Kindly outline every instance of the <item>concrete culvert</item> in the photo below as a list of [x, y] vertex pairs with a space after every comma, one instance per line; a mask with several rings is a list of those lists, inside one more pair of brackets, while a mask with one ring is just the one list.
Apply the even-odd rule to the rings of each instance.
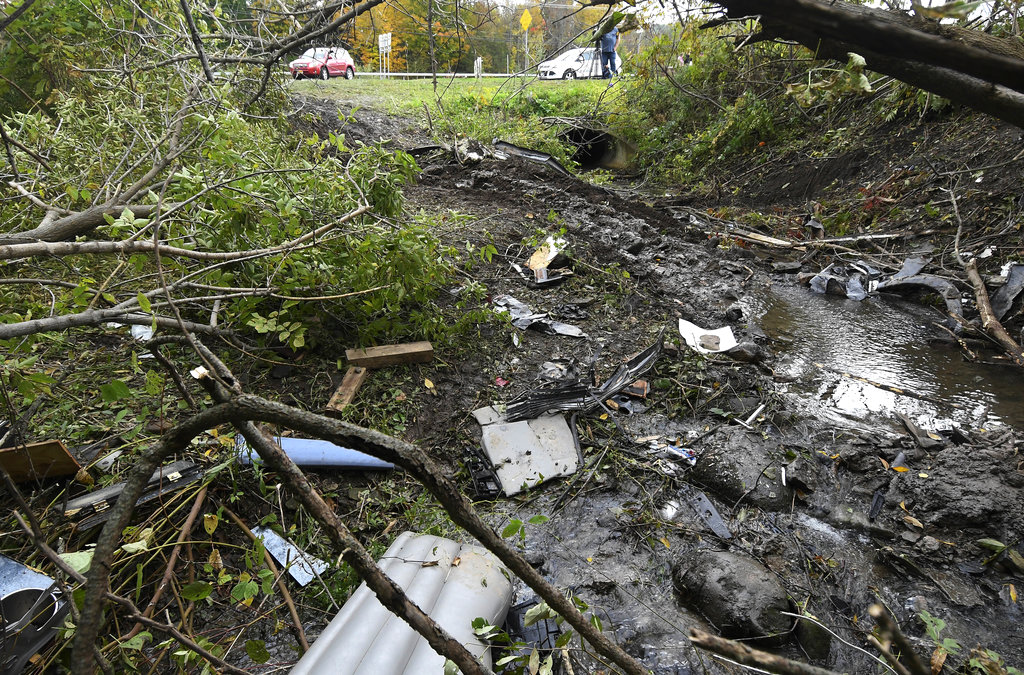
[[564, 144], [575, 148], [571, 156], [580, 166], [584, 172], [599, 168], [626, 170], [631, 165], [636, 149], [627, 142], [603, 130], [580, 126], [574, 126], [559, 134], [559, 138]]

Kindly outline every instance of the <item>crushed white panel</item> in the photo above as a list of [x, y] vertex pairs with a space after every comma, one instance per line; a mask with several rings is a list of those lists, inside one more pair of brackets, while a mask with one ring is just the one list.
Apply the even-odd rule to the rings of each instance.
[[328, 567], [327, 563], [306, 553], [290, 543], [268, 527], [259, 526], [252, 529], [253, 533], [262, 540], [267, 551], [280, 563], [285, 566], [288, 572], [296, 582], [303, 586], [311, 582], [316, 576], [326, 571]]
[[703, 354], [723, 352], [735, 347], [738, 343], [733, 334], [731, 327], [727, 326], [712, 330], [707, 330], [685, 320], [679, 319], [679, 332], [688, 345], [695, 350]]
[[552, 478], [572, 475], [578, 470], [580, 458], [575, 437], [564, 416], [560, 415], [543, 416], [535, 419], [509, 423], [491, 407], [472, 412], [482, 426], [482, 442], [484, 453], [490, 461], [506, 496], [512, 496]]
[[[484, 548], [434, 536], [405, 532], [398, 537], [378, 563], [381, 570], [406, 592], [407, 596], [490, 669], [492, 663], [489, 645], [474, 633], [471, 622], [481, 616], [491, 625], [502, 625], [511, 602], [512, 589], [508, 574], [497, 559]], [[437, 654], [424, 639], [407, 624], [384, 607], [364, 582], [353, 594], [308, 651], [290, 671], [291, 675], [442, 675], [446, 658]]]

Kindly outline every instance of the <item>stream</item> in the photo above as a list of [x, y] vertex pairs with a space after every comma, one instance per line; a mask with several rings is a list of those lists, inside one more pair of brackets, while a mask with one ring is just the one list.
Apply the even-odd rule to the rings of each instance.
[[[926, 428], [943, 428], [954, 424], [969, 429], [1003, 424], [1024, 430], [1024, 407], [1021, 403], [1020, 372], [1006, 366], [966, 361], [957, 347], [936, 341], [944, 332], [933, 324], [943, 317], [931, 309], [893, 296], [871, 297], [861, 302], [814, 293], [802, 287], [776, 286], [745, 301], [748, 313], [770, 339], [779, 361], [774, 366], [777, 378], [808, 412], [843, 426], [868, 429], [887, 424], [895, 431], [903, 430], [894, 413], [901, 412]], [[902, 395], [864, 380], [905, 391]]]

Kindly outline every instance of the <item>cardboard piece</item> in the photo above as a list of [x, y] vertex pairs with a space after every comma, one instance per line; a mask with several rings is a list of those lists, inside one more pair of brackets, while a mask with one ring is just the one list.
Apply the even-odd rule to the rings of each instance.
[[0, 449], [0, 466], [7, 471], [15, 482], [37, 479], [58, 477], [77, 474], [81, 467], [77, 460], [70, 454], [62, 442], [57, 439]]

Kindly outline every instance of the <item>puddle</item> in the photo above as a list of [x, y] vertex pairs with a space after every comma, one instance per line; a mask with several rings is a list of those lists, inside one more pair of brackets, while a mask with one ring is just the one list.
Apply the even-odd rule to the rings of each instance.
[[[928, 344], [943, 333], [931, 324], [943, 317], [927, 307], [893, 298], [870, 298], [861, 302], [817, 294], [800, 287], [772, 287], [760, 296], [746, 300], [748, 313], [770, 339], [779, 358], [775, 370], [787, 390], [798, 394], [813, 413], [857, 427], [883, 419], [900, 428], [893, 415], [898, 411], [923, 424], [937, 426], [951, 422], [971, 428], [1002, 423], [1024, 430], [1019, 369], [964, 361], [958, 348]], [[882, 387], [898, 388], [908, 394], [899, 394]]]

